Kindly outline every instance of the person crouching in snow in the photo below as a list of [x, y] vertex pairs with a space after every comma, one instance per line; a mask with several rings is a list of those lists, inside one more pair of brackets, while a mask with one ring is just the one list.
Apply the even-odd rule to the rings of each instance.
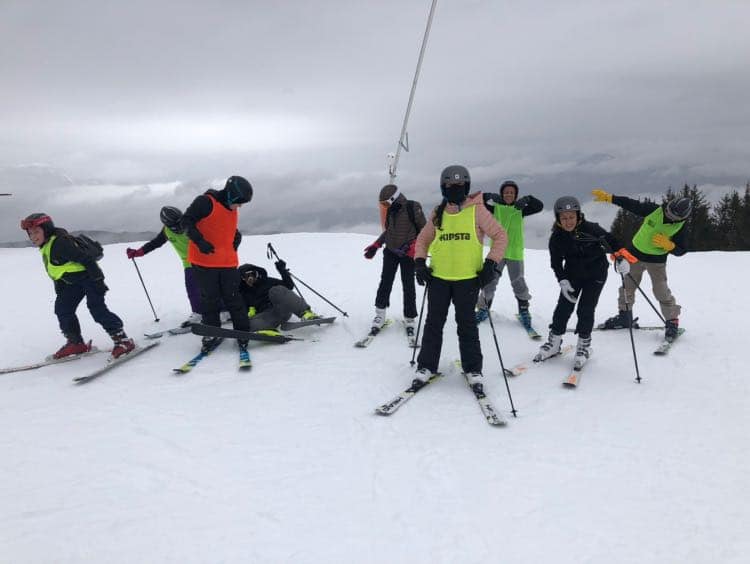
[[[617, 239], [597, 224], [585, 220], [578, 200], [570, 195], [558, 199], [554, 205], [555, 221], [549, 241], [551, 267], [559, 283], [560, 291], [548, 338], [534, 358], [534, 362], [541, 362], [560, 353], [563, 336], [566, 330], [567, 323], [577, 303], [577, 323], [575, 332], [579, 334], [573, 368], [580, 370], [591, 355], [591, 333], [593, 328], [595, 309], [607, 278], [609, 264], [607, 258], [607, 251], [623, 247]], [[614, 267], [618, 273], [625, 274], [629, 271], [629, 262], [619, 257]]]
[[365, 248], [364, 257], [371, 260], [380, 247], [384, 245], [381, 277], [375, 300], [375, 316], [372, 323], [373, 328], [381, 329], [386, 321], [386, 312], [389, 302], [396, 271], [400, 268], [403, 296], [403, 311], [407, 334], [411, 337], [415, 335], [417, 311], [414, 272], [414, 250], [416, 238], [426, 222], [420, 203], [406, 198], [396, 185], [390, 184], [382, 188], [379, 195], [379, 204], [385, 208], [384, 231], [375, 242]]
[[[508, 242], [506, 233], [484, 206], [481, 191], [470, 195], [470, 177], [467, 169], [459, 164], [444, 168], [440, 177], [440, 185], [443, 201], [435, 209], [417, 239], [415, 255], [415, 270], [417, 282], [427, 286], [428, 309], [415, 379], [425, 382], [437, 372], [442, 347], [443, 329], [451, 302], [454, 306], [462, 368], [471, 387], [482, 386], [482, 369], [483, 359], [474, 309], [480, 289], [494, 279], [496, 265], [503, 259]], [[489, 236], [492, 243], [489, 253], [483, 262], [483, 235]], [[431, 256], [430, 267], [426, 263], [428, 249]]]
[[85, 297], [87, 306], [93, 318], [110, 336], [115, 344], [110, 356], [117, 358], [135, 349], [135, 342], [124, 333], [122, 319], [109, 310], [105, 302], [105, 293], [109, 290], [104, 281], [104, 275], [95, 258], [83, 251], [77, 244], [74, 238], [64, 229], [55, 227], [51, 217], [45, 213], [33, 213], [21, 221], [21, 228], [26, 231], [31, 242], [40, 249], [47, 274], [53, 281], [56, 295], [54, 309], [61, 330], [68, 342], [51, 356], [56, 359], [85, 353], [91, 351], [91, 344], [84, 341], [76, 311], [81, 302]]
[[310, 307], [303, 298], [294, 292], [294, 283], [284, 261], [278, 260], [275, 265], [282, 279], [269, 277], [266, 270], [262, 267], [251, 264], [243, 264], [238, 268], [242, 282], [239, 291], [246, 307], [250, 325], [250, 331], [271, 330], [276, 330], [281, 323], [288, 321], [293, 313], [302, 320], [312, 320], [320, 318]]

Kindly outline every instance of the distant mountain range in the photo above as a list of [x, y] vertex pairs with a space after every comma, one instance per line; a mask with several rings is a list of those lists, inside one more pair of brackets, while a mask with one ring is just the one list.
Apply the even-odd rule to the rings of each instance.
[[[137, 241], [135, 242], [147, 241], [156, 236], [156, 232], [119, 232], [97, 231], [71, 231], [75, 235], [82, 233], [96, 240], [102, 244], [110, 244]], [[31, 242], [27, 240], [26, 241], [6, 242], [0, 243], [0, 248], [19, 248], [32, 246]]]

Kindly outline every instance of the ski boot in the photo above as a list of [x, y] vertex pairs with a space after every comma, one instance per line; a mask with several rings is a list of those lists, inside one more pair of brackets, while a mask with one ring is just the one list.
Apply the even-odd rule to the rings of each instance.
[[200, 313], [193, 312], [185, 321], [181, 323], [180, 327], [182, 328], [189, 327], [194, 324], [198, 324], [202, 322], [202, 317]]
[[405, 329], [408, 339], [412, 339], [416, 337], [416, 318], [405, 318], [404, 321]]
[[591, 337], [586, 338], [579, 336], [574, 359], [574, 370], [581, 370], [589, 358], [592, 351], [591, 346]]
[[66, 344], [62, 346], [59, 350], [52, 355], [52, 359], [58, 359], [81, 354], [91, 351], [91, 347], [90, 343], [85, 343], [80, 335], [76, 336], [68, 337]]
[[476, 393], [483, 393], [483, 376], [481, 372], [467, 372], [465, 375], [468, 383], [472, 390]]
[[665, 332], [665, 340], [672, 342], [678, 337], [679, 319], [675, 318], [666, 321]]
[[541, 346], [538, 353], [533, 359], [534, 362], [541, 362], [560, 353], [562, 340], [562, 335], [555, 334], [551, 329], [547, 341]]
[[426, 384], [429, 379], [433, 376], [433, 373], [428, 369], [424, 367], [419, 367], [415, 373], [415, 377], [411, 385], [415, 387], [420, 387]]
[[127, 336], [123, 330], [120, 330], [110, 334], [114, 344], [111, 354], [112, 359], [116, 359], [130, 352], [135, 348], [135, 344], [133, 340]]
[[518, 303], [519, 307], [518, 312], [519, 318], [524, 328], [528, 330], [532, 329], [531, 324], [531, 316], [529, 310], [529, 304], [528, 300], [520, 300], [519, 298]]
[[207, 353], [216, 348], [221, 341], [221, 337], [203, 336], [201, 342], [201, 353]]
[[385, 323], [386, 319], [386, 308], [376, 308], [376, 314], [373, 320], [371, 325], [373, 329], [382, 329]]
[[476, 319], [477, 324], [478, 324], [488, 319], [490, 314], [489, 309], [485, 307], [481, 307], [477, 309], [475, 313]]
[[637, 318], [633, 319], [632, 316], [632, 311], [628, 310], [621, 311], [616, 315], [606, 320], [599, 328], [605, 330], [629, 328], [628, 327], [638, 328]]
[[309, 308], [306, 310], [300, 315], [299, 316], [302, 320], [309, 321], [317, 319], [320, 319], [322, 316], [314, 312], [310, 309]]

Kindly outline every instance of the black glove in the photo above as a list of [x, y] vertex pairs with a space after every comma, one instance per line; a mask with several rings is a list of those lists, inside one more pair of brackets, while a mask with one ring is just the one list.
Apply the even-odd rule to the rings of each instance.
[[415, 260], [415, 274], [416, 280], [419, 285], [423, 286], [429, 283], [432, 279], [431, 270], [427, 267], [425, 258], [419, 258]]
[[514, 207], [519, 210], [523, 210], [529, 203], [530, 201], [530, 197], [528, 196], [524, 196], [516, 201], [514, 204]]
[[103, 278], [99, 278], [101, 279], [96, 279], [92, 281], [92, 286], [94, 290], [98, 293], [103, 295], [108, 291], [108, 287], [105, 283]]
[[201, 253], [206, 254], [212, 254], [214, 251], [214, 247], [211, 243], [204, 239], [200, 239], [196, 244], [201, 252]]
[[483, 288], [487, 285], [494, 280], [496, 272], [497, 263], [489, 259], [485, 259], [484, 264], [482, 270], [478, 273], [480, 285], [481, 288]]
[[278, 260], [274, 263], [277, 270], [282, 276], [289, 274], [285, 261], [281, 260]]

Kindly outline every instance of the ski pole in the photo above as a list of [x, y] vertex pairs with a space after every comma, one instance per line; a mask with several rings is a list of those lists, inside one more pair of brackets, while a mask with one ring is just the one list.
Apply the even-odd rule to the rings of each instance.
[[509, 386], [508, 379], [508, 375], [514, 375], [511, 371], [506, 369], [503, 362], [499, 346], [497, 337], [492, 319], [491, 311], [488, 316], [493, 336], [494, 342], [498, 356], [502, 371], [511, 407], [511, 411], [514, 417], [517, 417], [517, 412], [514, 406], [511, 393]]
[[[289, 271], [290, 276], [297, 282], [301, 284], [316, 295], [342, 314], [344, 317], [348, 317], [348, 313], [344, 311], [338, 307], [310, 286]], [[271, 243], [268, 243], [267, 248], [267, 255], [270, 259], [271, 255], [275, 256], [277, 260], [281, 260], [279, 256], [276, 252]]]
[[143, 279], [134, 257], [131, 259], [135, 268], [143, 288], [151, 308], [156, 322], [160, 321], [155, 311], [154, 307], [147, 290]]
[[[415, 345], [419, 342], [419, 338], [426, 298], [427, 296], [427, 285], [426, 285], [423, 293], [423, 297], [420, 309], [418, 323], [415, 340]], [[413, 349], [412, 357], [410, 363], [411, 366], [414, 366], [415, 362], [416, 351], [417, 347], [415, 346]]]
[[[666, 321], [659, 311], [657, 309], [652, 302], [641, 288], [639, 284], [635, 280], [629, 272], [627, 275], [632, 282], [647, 302], [655, 312], [662, 322], [666, 325]], [[623, 279], [623, 293], [624, 291], [624, 276]]]
[[[267, 258], [272, 261], [275, 255], [276, 261], [281, 260], [275, 250], [269, 242], [267, 248]], [[302, 299], [306, 301], [302, 293], [297, 284], [294, 284], [294, 289], [299, 295]], [[293, 276], [289, 270], [287, 270], [291, 276]]]
[[[636, 382], [641, 384], [641, 379], [639, 369], [636, 351], [634, 341], [633, 326], [632, 328], [633, 323], [631, 322], [628, 326], [629, 330], [631, 345], [636, 373]], [[632, 321], [632, 311], [631, 306], [627, 300], [627, 296], [625, 292], [625, 276], [621, 274], [623, 294], [625, 297], [626, 311], [631, 312], [630, 318]], [[630, 276], [629, 272], [627, 276]]]

